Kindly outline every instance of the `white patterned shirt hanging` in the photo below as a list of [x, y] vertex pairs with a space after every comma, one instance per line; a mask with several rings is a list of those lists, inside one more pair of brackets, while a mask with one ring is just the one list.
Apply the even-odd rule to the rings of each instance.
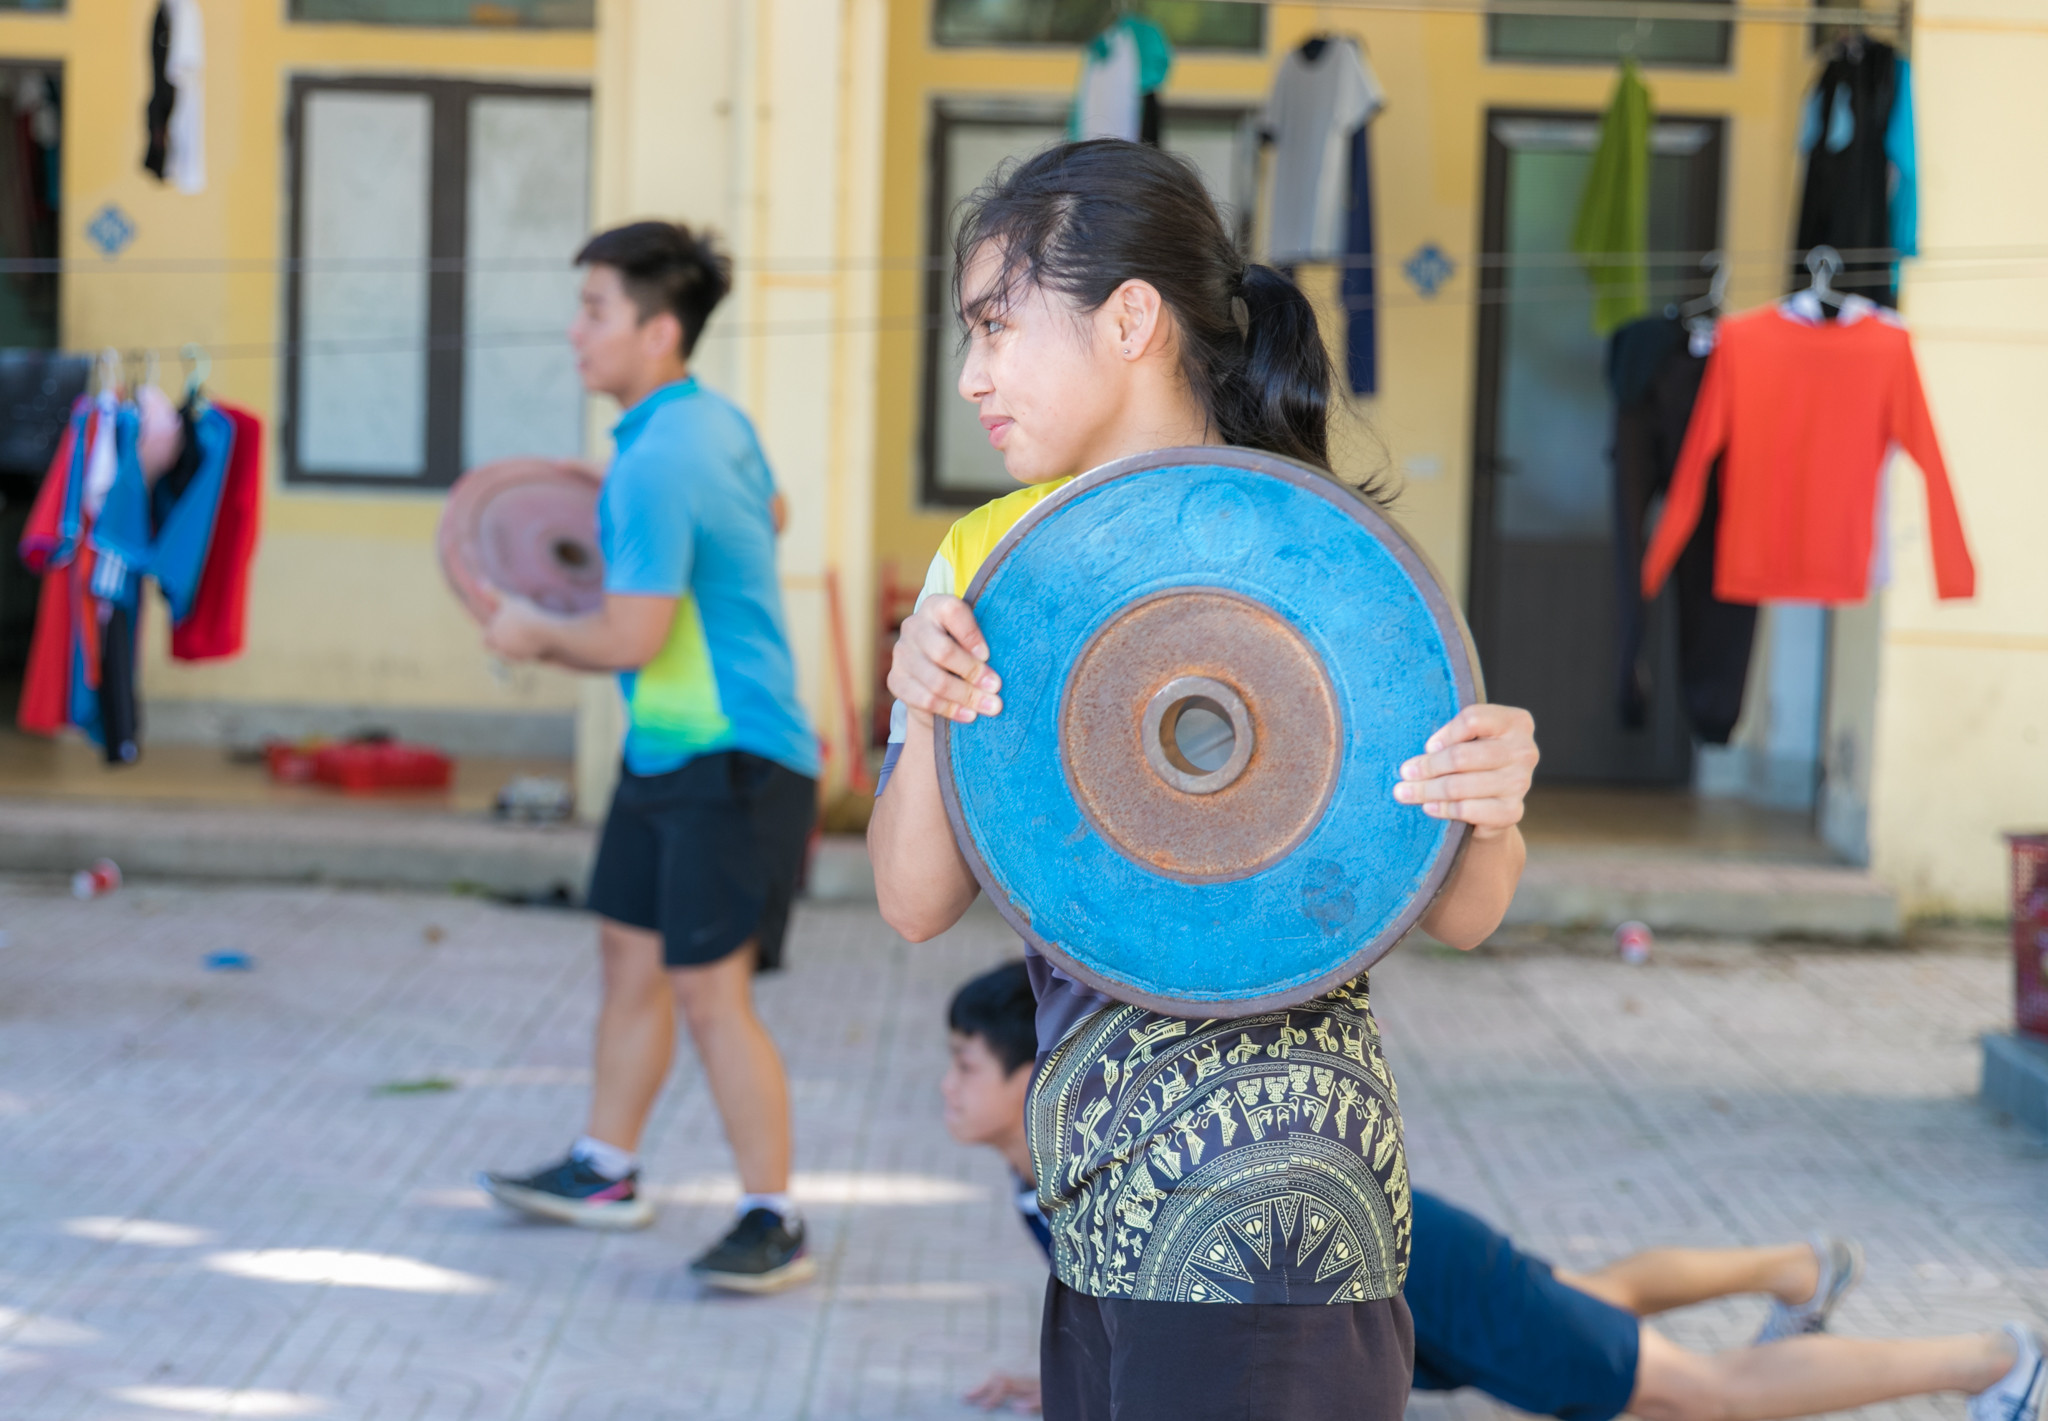
[[1348, 163], [1350, 136], [1384, 107], [1385, 92], [1353, 39], [1335, 36], [1324, 43], [1313, 59], [1297, 48], [1282, 60], [1265, 112], [1264, 125], [1274, 144], [1268, 249], [1273, 259], [1280, 263], [1337, 257], [1345, 251], [1345, 221], [1349, 186]]

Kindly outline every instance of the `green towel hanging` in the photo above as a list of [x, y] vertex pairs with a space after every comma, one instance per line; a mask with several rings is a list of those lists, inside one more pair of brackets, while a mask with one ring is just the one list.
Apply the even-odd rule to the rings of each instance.
[[1624, 58], [1611, 102], [1604, 114], [1572, 240], [1573, 250], [1581, 256], [1594, 289], [1592, 322], [1594, 331], [1603, 336], [1650, 309], [1647, 263], [1651, 108], [1650, 97], [1632, 57]]

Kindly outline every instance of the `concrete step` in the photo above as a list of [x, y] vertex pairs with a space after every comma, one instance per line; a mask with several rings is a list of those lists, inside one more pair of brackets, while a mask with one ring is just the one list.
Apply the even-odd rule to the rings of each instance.
[[1904, 926], [1896, 894], [1863, 870], [1838, 864], [1765, 861], [1667, 851], [1551, 847], [1538, 843], [1531, 847], [1525, 872], [1506, 919], [1510, 925], [1610, 929], [1630, 920], [1642, 921], [1658, 932], [1755, 937], [1803, 937], [1845, 940], [1893, 940]]
[[[595, 830], [583, 825], [530, 826], [497, 822], [486, 817], [347, 804], [320, 810], [0, 799], [0, 872], [69, 873], [105, 856], [136, 877], [329, 883], [580, 898], [595, 848]], [[1634, 918], [1661, 932], [1760, 937], [1796, 936], [1857, 940], [1896, 938], [1902, 926], [1896, 896], [1861, 870], [1828, 864], [1767, 862], [1683, 854], [1554, 847], [1537, 844], [1507, 918], [1510, 925], [1608, 929]], [[861, 838], [824, 836], [812, 860], [808, 896], [821, 901], [874, 901], [873, 875]]]
[[[310, 882], [447, 891], [457, 889], [521, 897], [581, 899], [595, 850], [596, 830], [587, 824], [522, 825], [478, 815], [381, 808], [369, 803], [339, 803], [329, 810], [0, 799], [0, 872], [70, 874], [100, 858], [111, 858], [129, 877], [241, 881]], [[856, 837], [826, 836], [812, 857], [809, 896], [826, 900], [873, 900], [875, 889], [863, 842]]]
[[2017, 1119], [2037, 1133], [2048, 1137], [2048, 1039], [2016, 1033], [1999, 1033], [1982, 1036], [1983, 1061], [1980, 1094], [1987, 1104]]
[[[1763, 862], [1677, 853], [1552, 847], [1539, 844], [1531, 849], [1528, 864], [1506, 920], [1508, 925], [1608, 930], [1630, 920], [1643, 921], [1656, 932], [1769, 938], [1794, 937], [1846, 940], [1893, 940], [1903, 927], [1897, 896], [1862, 870], [1833, 864]], [[872, 871], [860, 840], [828, 841], [813, 869], [813, 889], [821, 898], [873, 899]]]
[[594, 847], [594, 831], [582, 825], [529, 826], [497, 822], [483, 816], [347, 805], [313, 810], [0, 799], [0, 871], [71, 873], [103, 857], [112, 859], [128, 877], [329, 883], [442, 890], [465, 888], [500, 894], [546, 896], [560, 889], [580, 898]]

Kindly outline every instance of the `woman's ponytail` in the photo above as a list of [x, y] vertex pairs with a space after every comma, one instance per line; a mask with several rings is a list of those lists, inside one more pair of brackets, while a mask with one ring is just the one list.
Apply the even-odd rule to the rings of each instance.
[[1210, 407], [1224, 440], [1232, 444], [1260, 449], [1329, 469], [1328, 426], [1333, 370], [1312, 305], [1295, 284], [1272, 267], [1254, 264], [1244, 267], [1230, 311], [1241, 349], [1239, 358], [1212, 372]]

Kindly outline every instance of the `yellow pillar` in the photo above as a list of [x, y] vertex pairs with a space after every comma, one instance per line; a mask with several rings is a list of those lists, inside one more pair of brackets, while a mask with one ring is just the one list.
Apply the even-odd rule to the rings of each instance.
[[1918, 478], [1901, 467], [1891, 498], [1895, 581], [1881, 608], [1870, 809], [1873, 868], [1899, 891], [1909, 912], [2000, 914], [2005, 896], [2003, 829], [2048, 826], [2048, 458], [2038, 413], [2048, 373], [2048, 193], [2024, 176], [2048, 169], [2048, 9], [2044, 0], [1926, 0], [1916, 9], [1912, 55], [1919, 126], [1921, 243], [1930, 260], [1908, 268], [1904, 304], [1978, 568], [1977, 596], [1967, 603], [1935, 600]]
[[[843, 783], [849, 758], [825, 588], [828, 570], [840, 581], [854, 700], [863, 701], [870, 673], [874, 377], [879, 261], [884, 0], [600, 0], [595, 115], [594, 211], [600, 224], [663, 216], [718, 231], [736, 261], [735, 291], [712, 321], [694, 361], [702, 378], [740, 403], [754, 421], [791, 511], [780, 554], [784, 599], [803, 698], [833, 749], [829, 778]], [[615, 695], [596, 682], [585, 690], [578, 725], [579, 802], [594, 813], [607, 797], [619, 723]], [[601, 432], [614, 413], [607, 410], [594, 423]]]

